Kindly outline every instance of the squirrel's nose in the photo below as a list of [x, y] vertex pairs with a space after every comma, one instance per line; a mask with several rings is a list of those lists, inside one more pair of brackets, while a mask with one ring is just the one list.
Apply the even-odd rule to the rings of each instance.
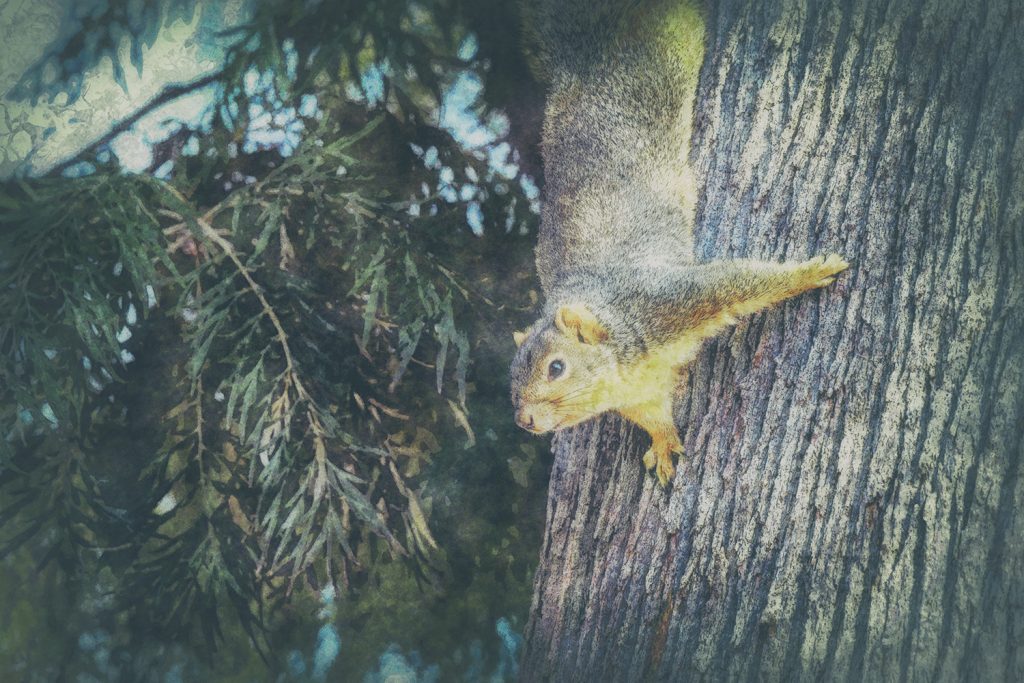
[[517, 412], [516, 419], [516, 423], [521, 427], [530, 431], [535, 425], [534, 417], [525, 411], [521, 410]]

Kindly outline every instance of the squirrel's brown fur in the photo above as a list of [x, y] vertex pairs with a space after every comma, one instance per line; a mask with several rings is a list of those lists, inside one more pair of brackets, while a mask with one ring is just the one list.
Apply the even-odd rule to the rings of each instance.
[[565, 428], [611, 410], [642, 426], [653, 438], [643, 461], [664, 486], [674, 474], [671, 453], [683, 451], [671, 412], [678, 369], [693, 360], [704, 340], [749, 314], [813, 288], [828, 285], [848, 264], [837, 255], [781, 264], [744, 260], [695, 263], [692, 251], [695, 184], [687, 158], [698, 70], [703, 52], [703, 19], [693, 0], [623, 1], [533, 0], [527, 4], [526, 19], [537, 62], [550, 85], [544, 130], [545, 198], [536, 264], [548, 302], [539, 320], [515, 338], [519, 347], [511, 368], [512, 396], [520, 425], [538, 433]]

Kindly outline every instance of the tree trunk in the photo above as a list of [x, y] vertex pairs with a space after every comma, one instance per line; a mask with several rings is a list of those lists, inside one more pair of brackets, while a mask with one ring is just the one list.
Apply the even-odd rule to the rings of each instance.
[[556, 436], [547, 518], [522, 669], [523, 680], [834, 679], [1024, 680], [1024, 349], [1024, 10], [1017, 0], [847, 0], [722, 0], [707, 18], [708, 45], [698, 95], [693, 162], [701, 184], [695, 247], [698, 259], [749, 257], [780, 260], [838, 251], [854, 263], [836, 284], [754, 317], [709, 344], [681, 382], [674, 413], [687, 449], [672, 487], [664, 492], [639, 462], [648, 438], [625, 421], [609, 416]]

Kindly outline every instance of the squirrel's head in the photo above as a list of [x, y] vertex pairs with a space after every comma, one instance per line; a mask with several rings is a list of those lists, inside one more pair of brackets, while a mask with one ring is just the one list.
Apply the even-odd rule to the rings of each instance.
[[514, 333], [518, 349], [511, 367], [512, 400], [516, 413], [516, 422], [525, 429], [537, 434], [572, 426], [608, 410], [608, 387], [614, 386], [613, 378], [618, 372], [618, 364], [611, 345], [607, 343], [608, 331], [584, 304], [568, 304], [558, 308], [552, 318], [542, 318], [526, 331]]

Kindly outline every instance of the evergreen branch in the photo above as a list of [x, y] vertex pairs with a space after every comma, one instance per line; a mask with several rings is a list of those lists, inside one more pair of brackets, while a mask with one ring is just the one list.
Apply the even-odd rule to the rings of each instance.
[[217, 245], [233, 264], [238, 272], [242, 276], [251, 292], [258, 300], [264, 313], [270, 321], [275, 331], [275, 335], [284, 354], [286, 366], [285, 372], [294, 377], [296, 389], [303, 397], [308, 398], [308, 394], [295, 373], [295, 363], [293, 354], [288, 340], [288, 336], [276, 312], [267, 299], [262, 290], [253, 278], [251, 272], [242, 262], [233, 245], [216, 230], [210, 224], [204, 215], [196, 218], [196, 223], [200, 228], [204, 236]]
[[[286, 364], [285, 374], [294, 377], [296, 389], [302, 398], [309, 398], [309, 394], [295, 373], [296, 365], [286, 332], [276, 312], [263, 293], [262, 289], [254, 279], [250, 271], [242, 261], [232, 243], [223, 236], [222, 232], [213, 227], [210, 222], [217, 213], [230, 206], [231, 201], [235, 196], [235, 192], [224, 200], [194, 219], [204, 236], [219, 247], [245, 281], [248, 288], [259, 302], [263, 313], [270, 321], [275, 331], [275, 336], [283, 352]], [[183, 203], [188, 204], [189, 200], [179, 191], [168, 183], [157, 181], [164, 189], [172, 194]], [[165, 234], [173, 234], [185, 225], [185, 221], [164, 229]]]
[[[226, 256], [245, 283], [247, 289], [259, 302], [261, 314], [269, 320], [274, 331], [274, 338], [282, 351], [285, 366], [278, 379], [282, 384], [278, 395], [270, 405], [271, 422], [262, 431], [257, 449], [264, 466], [268, 468], [274, 444], [287, 435], [293, 411], [300, 403], [304, 403], [304, 417], [311, 433], [313, 449], [313, 468], [304, 479], [303, 487], [312, 498], [308, 508], [309, 514], [322, 507], [331, 481], [328, 444], [331, 435], [322, 418], [316, 402], [300, 375], [289, 335], [279, 315], [230, 240], [212, 225], [212, 221], [220, 212], [237, 204], [241, 189], [199, 215], [164, 230], [165, 234], [172, 235], [190, 222], [197, 226], [201, 235]], [[283, 554], [287, 544], [281, 543], [266, 566], [272, 574], [280, 571], [289, 562], [294, 561], [293, 569], [308, 566], [311, 552], [323, 544], [309, 546], [307, 540], [301, 540], [287, 555]], [[400, 495], [407, 499], [413, 511], [404, 518], [414, 520], [411, 526], [416, 546], [422, 549], [436, 548], [414, 495], [399, 479], [396, 483]], [[387, 526], [386, 517], [370, 507], [365, 507], [359, 514], [363, 520], [370, 523], [398, 555], [407, 555], [408, 551], [399, 543]], [[345, 496], [355, 494], [355, 490], [340, 496], [345, 532], [348, 532], [350, 505]], [[176, 188], [161, 182], [162, 186], [184, 204], [189, 202]], [[175, 212], [164, 210], [164, 215], [184, 218]], [[254, 185], [244, 189], [251, 191], [260, 189]]]

